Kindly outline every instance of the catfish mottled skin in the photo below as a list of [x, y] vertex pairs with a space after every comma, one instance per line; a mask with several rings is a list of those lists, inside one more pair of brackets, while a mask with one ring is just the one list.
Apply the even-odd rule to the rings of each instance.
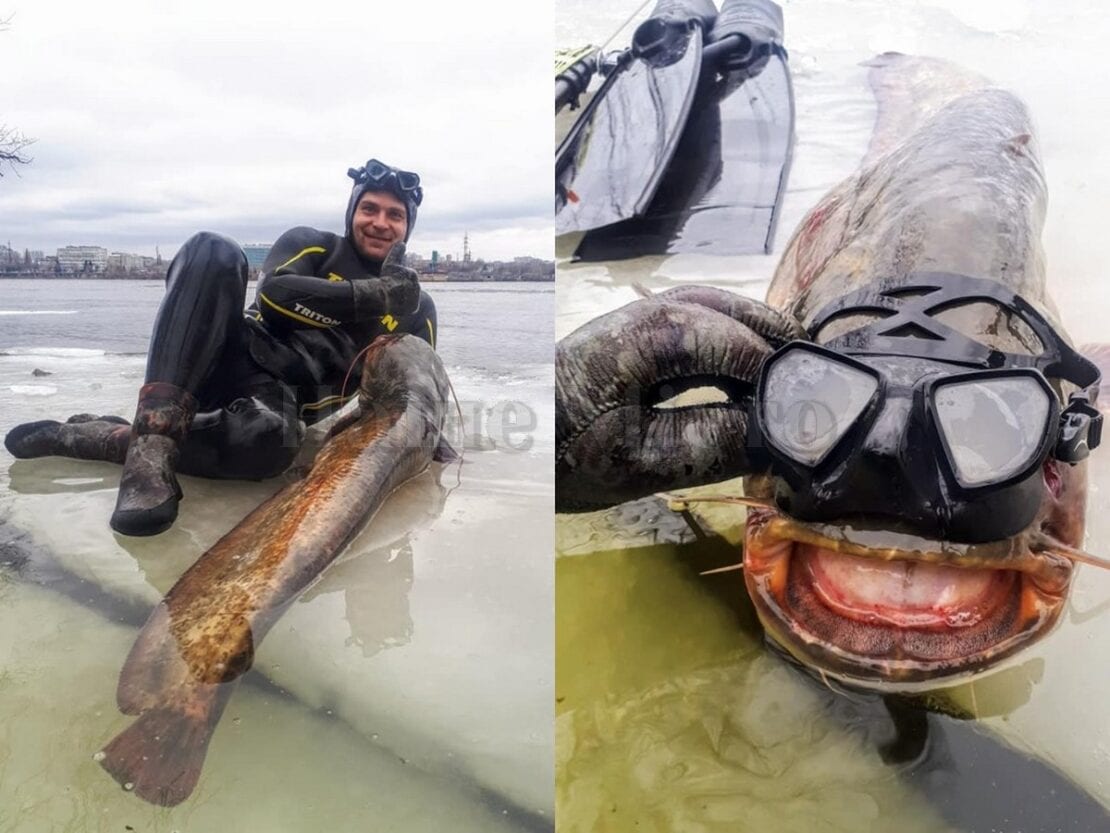
[[246, 517], [187, 570], [153, 612], [133, 646], [121, 673], [117, 693], [120, 710], [139, 718], [105, 747], [99, 761], [114, 778], [154, 804], [175, 805], [188, 797], [197, 782], [210, 738], [239, 677], [251, 666], [257, 644], [297, 596], [335, 559], [393, 490], [428, 467], [441, 440], [449, 392], [444, 367], [430, 346], [411, 335], [378, 337], [367, 353], [361, 382], [359, 415], [328, 440], [304, 478], [285, 487]]

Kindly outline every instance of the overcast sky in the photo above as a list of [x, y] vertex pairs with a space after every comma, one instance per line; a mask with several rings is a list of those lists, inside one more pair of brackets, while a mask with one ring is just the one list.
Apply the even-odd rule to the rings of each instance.
[[226, 0], [78, 2], [63, 0], [0, 0], [0, 16], [12, 16], [7, 31], [0, 33], [0, 123], [34, 137], [32, 164], [0, 178], [0, 242], [50, 253], [62, 244], [97, 244], [119, 251], [171, 255], [191, 233], [203, 229], [222, 232], [242, 242], [270, 242], [291, 225], [308, 225], [341, 233], [350, 183], [345, 171], [372, 157], [420, 173], [426, 194], [409, 250], [460, 255], [467, 230], [475, 257], [506, 259], [523, 254], [552, 258], [552, 0], [352, 3], [348, 0]]

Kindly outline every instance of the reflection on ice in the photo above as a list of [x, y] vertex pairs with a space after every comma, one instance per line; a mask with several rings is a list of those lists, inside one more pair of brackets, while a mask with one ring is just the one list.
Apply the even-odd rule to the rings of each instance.
[[414, 625], [409, 606], [409, 595], [414, 578], [413, 547], [406, 534], [400, 541], [360, 556], [361, 564], [335, 563], [322, 578], [300, 597], [300, 602], [308, 603], [317, 597], [331, 593], [342, 594], [346, 619], [350, 627], [349, 644], [358, 646], [363, 656], [368, 658], [385, 649], [399, 647], [410, 642], [413, 635]]
[[44, 494], [71, 493], [118, 488], [119, 467], [99, 462], [69, 460], [61, 458], [44, 458], [37, 460], [17, 460], [9, 466], [9, 488], [14, 492], [22, 494]]

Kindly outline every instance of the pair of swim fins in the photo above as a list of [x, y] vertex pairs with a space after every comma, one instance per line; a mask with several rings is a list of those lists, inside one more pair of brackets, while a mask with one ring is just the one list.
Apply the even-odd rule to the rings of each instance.
[[[711, 0], [659, 0], [651, 16], [636, 29], [631, 47], [620, 54], [613, 69], [561, 143], [556, 154], [556, 235], [585, 231], [574, 258], [593, 261], [685, 252], [720, 254], [771, 253], [779, 206], [789, 173], [794, 139], [794, 109], [792, 84], [784, 48], [782, 10], [770, 0], [726, 0], [719, 14]], [[565, 72], [556, 90], [563, 103], [574, 98], [575, 87], [584, 86], [580, 67], [568, 94]]]

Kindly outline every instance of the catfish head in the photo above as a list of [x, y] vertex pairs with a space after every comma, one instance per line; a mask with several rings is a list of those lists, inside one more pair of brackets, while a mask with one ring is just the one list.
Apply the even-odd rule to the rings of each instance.
[[[898, 316], [827, 316], [833, 326], [804, 331], [798, 323], [751, 299], [699, 286], [673, 290], [602, 316], [558, 344], [556, 364], [556, 508], [561, 512], [596, 509], [679, 486], [705, 484], [746, 474], [745, 495], [720, 498], [749, 505], [743, 563], [747, 588], [768, 635], [808, 667], [856, 685], [893, 691], [927, 687], [990, 669], [1046, 635], [1061, 616], [1082, 542], [1086, 496], [1086, 451], [1098, 443], [1097, 369], [1071, 349], [1042, 316], [1004, 288], [957, 276], [938, 283], [936, 275], [918, 282], [933, 288], [898, 286], [892, 295], [917, 298], [920, 325], [944, 336], [904, 338]], [[706, 385], [723, 394], [712, 401], [666, 407], [658, 401], [664, 394]], [[835, 373], [782, 358], [799, 354], [822, 357], [839, 368]], [[874, 351], [854, 352], [869, 321], [893, 331], [872, 333]], [[788, 417], [797, 404], [809, 407], [809, 420]], [[788, 408], [768, 409], [785, 396]]]
[[1100, 375], [1035, 307], [999, 283], [944, 273], [927, 273], [874, 284], [842, 298], [810, 317], [807, 325], [816, 342], [788, 346], [765, 362], [757, 394], [756, 433], [766, 446], [769, 473], [748, 477], [745, 492], [756, 504], [748, 519], [744, 554], [745, 582], [767, 631], [801, 661], [845, 681], [886, 689], [931, 685], [986, 670], [1045, 636], [1061, 616], [1082, 542], [1087, 488], [1086, 456], [1098, 442], [1102, 418], [1094, 408]]

